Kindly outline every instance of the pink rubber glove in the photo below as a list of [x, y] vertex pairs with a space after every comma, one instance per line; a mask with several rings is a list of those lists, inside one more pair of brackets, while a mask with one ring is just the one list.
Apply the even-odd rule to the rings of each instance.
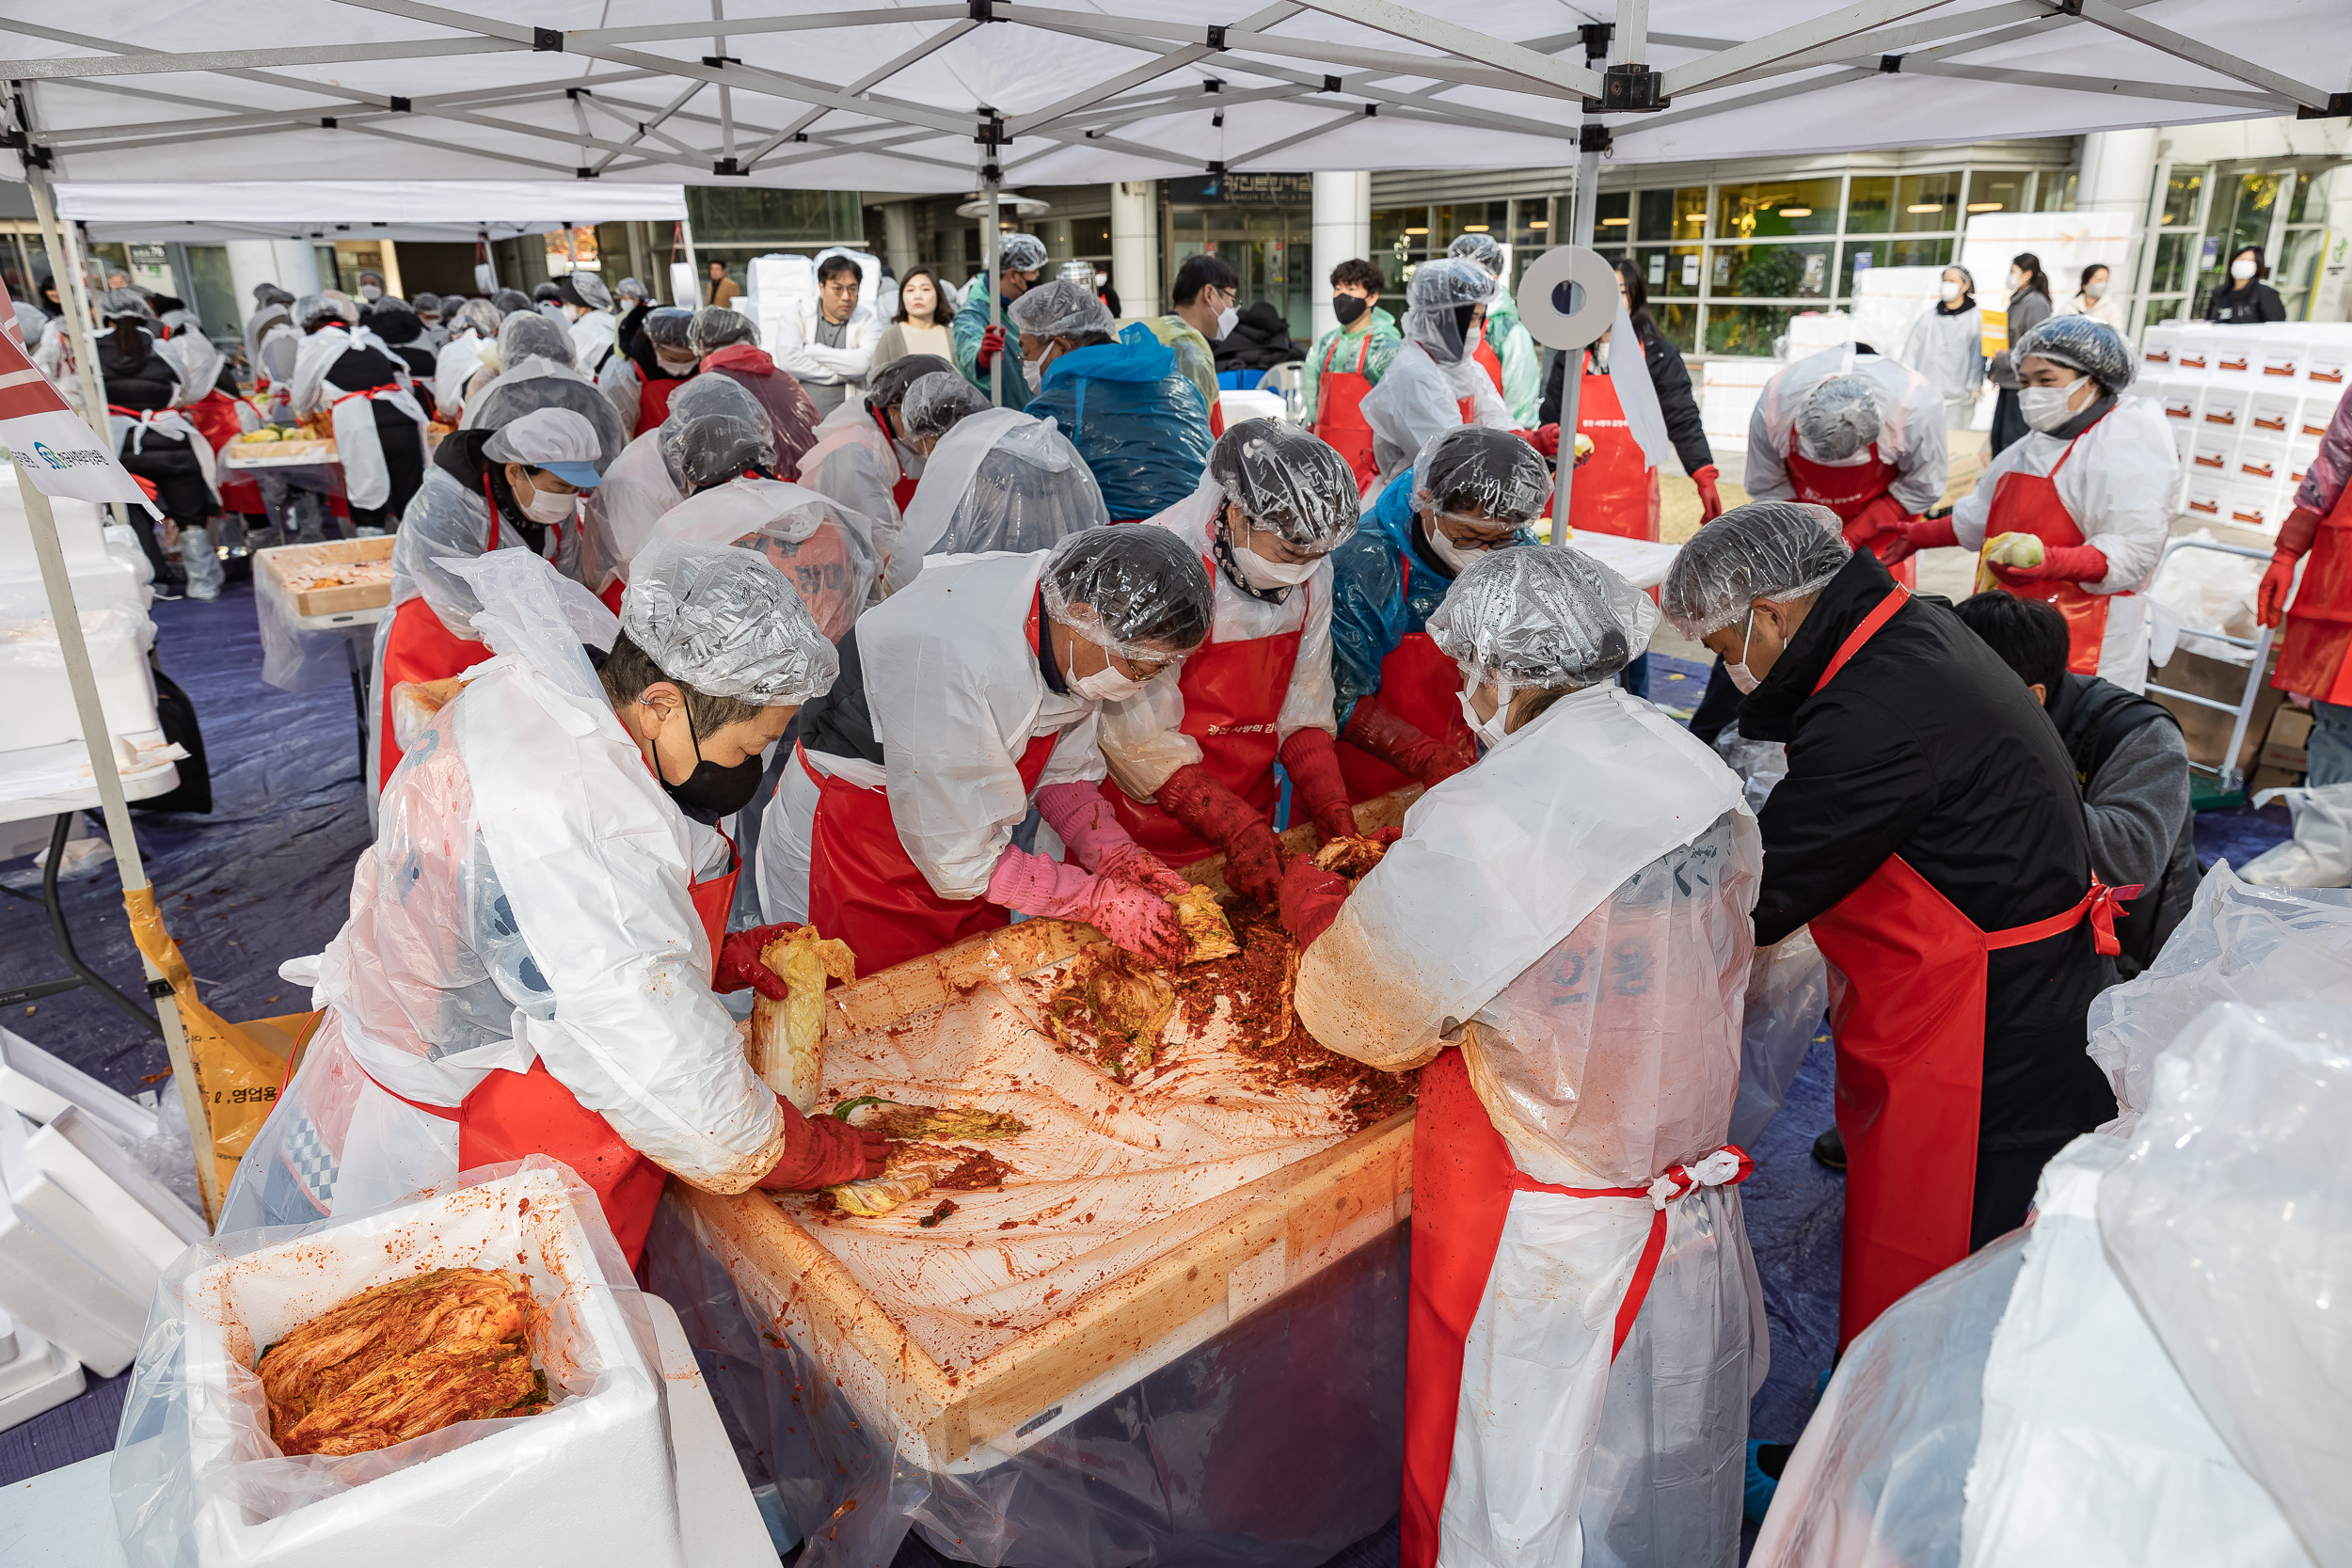
[[1165, 896], [1181, 895], [1191, 885], [1180, 875], [1170, 870], [1156, 855], [1131, 840], [1105, 849], [1098, 864], [1096, 874], [1102, 879], [1130, 882]]
[[1097, 782], [1072, 782], [1041, 786], [1032, 797], [1041, 817], [1060, 837], [1079, 864], [1089, 871], [1100, 871], [1104, 853], [1119, 846], [1134, 847], [1132, 837], [1122, 826]]
[[1176, 960], [1189, 952], [1189, 944], [1173, 908], [1160, 893], [1128, 880], [1089, 874], [1079, 868], [1008, 847], [993, 870], [987, 895], [991, 902], [1028, 914], [1083, 921], [1092, 925], [1122, 948], [1156, 958]]

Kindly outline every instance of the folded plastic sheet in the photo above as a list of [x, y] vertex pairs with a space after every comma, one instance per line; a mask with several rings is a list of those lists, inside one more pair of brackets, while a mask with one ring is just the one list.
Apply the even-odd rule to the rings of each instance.
[[1771, 1510], [1748, 1560], [1752, 1568], [1949, 1568], [1958, 1561], [1964, 1480], [1977, 1449], [1982, 1415], [1981, 1384], [1987, 1355], [2019, 1273], [2026, 1232], [2002, 1238], [1924, 1285], [1885, 1312], [1850, 1347], [1784, 1472]]
[[692, 1212], [674, 1195], [664, 1199], [645, 1253], [648, 1288], [676, 1307], [754, 1485], [775, 1484], [787, 1515], [808, 1543], [802, 1568], [863, 1568], [890, 1562], [910, 1528], [949, 1559], [996, 1568], [1291, 1568], [1321, 1562], [1375, 1530], [1396, 1512], [1400, 1485], [1407, 1255], [1406, 1227], [1398, 1227], [1125, 1388], [1034, 1432], [1017, 1455], [986, 1467], [945, 1473], [910, 1462], [801, 1346], [740, 1297]]
[[2187, 915], [2147, 971], [2094, 999], [2089, 1013], [2089, 1053], [2107, 1074], [2122, 1111], [2103, 1131], [2128, 1136], [2153, 1098], [2154, 1059], [2215, 1002], [2237, 1001], [2258, 1007], [2305, 998], [2352, 1008], [2352, 892], [2269, 889], [2241, 880], [2221, 863], [2203, 879]]
[[2275, 1501], [2315, 1562], [2352, 1563], [2352, 1337], [2342, 1320], [2352, 1287], [2352, 1157], [2344, 1134], [2352, 1120], [2352, 1012], [2340, 1002], [2302, 1000], [2257, 1008], [2228, 1003], [2207, 1012], [2156, 1065], [2156, 1096], [2123, 1160], [2099, 1185], [2096, 1217], [2107, 1261], [2152, 1327], [2176, 1374], [2233, 1456]]
[[1824, 1031], [1829, 994], [1828, 967], [1805, 927], [1776, 944], [1755, 952], [1743, 1016], [1740, 1079], [1727, 1140], [1752, 1152], [1780, 1108], [1814, 1038]]

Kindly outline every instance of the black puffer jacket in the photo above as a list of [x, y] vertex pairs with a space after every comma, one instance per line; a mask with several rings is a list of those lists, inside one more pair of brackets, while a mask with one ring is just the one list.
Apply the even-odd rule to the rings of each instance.
[[1232, 334], [1212, 343], [1217, 371], [1267, 370], [1288, 362], [1303, 360], [1308, 348], [1291, 338], [1285, 318], [1271, 302], [1260, 301], [1242, 311]]
[[[1915, 597], [1896, 613], [1817, 696], [1813, 689], [1836, 649], [1893, 586], [1885, 567], [1864, 550], [1830, 581], [1776, 664], [1739, 710], [1743, 737], [1787, 741], [1788, 769], [1760, 813], [1765, 869], [1755, 918], [1758, 944], [1777, 942], [1845, 897], [1897, 854], [1981, 930], [1999, 931], [2063, 913], [2090, 887], [2090, 839], [2072, 759], [2029, 689], [1938, 599]], [[2086, 921], [2060, 935], [1989, 954], [1980, 1149], [2054, 1149], [2116, 1114], [2106, 1078], [2085, 1053], [2087, 1007], [2115, 974]]]

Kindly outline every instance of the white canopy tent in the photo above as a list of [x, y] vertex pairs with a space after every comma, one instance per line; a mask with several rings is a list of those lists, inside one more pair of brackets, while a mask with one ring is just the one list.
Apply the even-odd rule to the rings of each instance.
[[324, 240], [358, 236], [405, 243], [493, 241], [598, 222], [684, 220], [687, 214], [684, 188], [680, 183], [600, 183], [523, 180], [183, 180], [87, 182], [62, 178], [54, 186], [58, 215], [83, 223], [92, 241], [169, 239], [197, 244], [259, 239]]

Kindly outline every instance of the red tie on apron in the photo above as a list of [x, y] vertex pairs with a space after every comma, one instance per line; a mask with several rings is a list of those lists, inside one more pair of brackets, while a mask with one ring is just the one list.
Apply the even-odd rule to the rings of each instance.
[[[1279, 791], [1273, 772], [1279, 746], [1277, 721], [1289, 689], [1305, 622], [1296, 628], [1263, 638], [1221, 642], [1214, 637], [1185, 659], [1178, 678], [1185, 711], [1181, 729], [1200, 746], [1204, 769], [1260, 813], [1270, 827]], [[1161, 806], [1136, 801], [1107, 777], [1100, 788], [1129, 834], [1173, 869], [1222, 851], [1222, 847], [1202, 842]], [[1220, 568], [1206, 556], [1202, 562], [1214, 583]]]
[[[1423, 631], [1407, 633], [1382, 661], [1380, 689], [1359, 700], [1388, 711], [1448, 747], [1459, 747], [1470, 737], [1457, 700], [1464, 682], [1458, 665]], [[1355, 804], [1419, 782], [1357, 747], [1341, 740], [1336, 747], [1350, 802]], [[1409, 551], [1400, 551], [1400, 599], [1408, 594], [1412, 566]]]
[[[1997, 478], [1984, 530], [1987, 543], [2008, 532], [2032, 533], [2051, 546], [2077, 546], [2088, 541], [2058, 494], [2056, 480], [2081, 438], [2076, 436], [2046, 477], [2008, 471]], [[2090, 594], [2073, 581], [2039, 579], [2003, 585], [2016, 597], [2041, 599], [2058, 609], [2069, 625], [2069, 672], [2083, 674], [2098, 673], [2111, 595]]]
[[1359, 338], [1353, 369], [1334, 371], [1330, 360], [1345, 340], [1345, 334], [1336, 338], [1327, 346], [1317, 386], [1314, 434], [1341, 453], [1359, 481], [1359, 492], [1367, 492], [1378, 478], [1372, 428], [1361, 411], [1361, 402], [1373, 387], [1364, 371], [1373, 334], [1368, 328]]
[[[1969, 1253], [1981, 1100], [1988, 953], [2059, 936], [2090, 918], [2098, 952], [2114, 955], [2116, 901], [2137, 895], [2138, 887], [2111, 888], [2095, 879], [2076, 906], [2041, 921], [1988, 933], [1975, 925], [1899, 856], [1891, 856], [1859, 887], [1810, 924], [1815, 942], [1847, 981], [1832, 1015], [1836, 1058], [1836, 1120], [1849, 1158], [1843, 1233], [1839, 1342], [1841, 1351], [1896, 1300]], [[1910, 596], [1899, 584], [1845, 640], [1813, 689], [1820, 692]]]

